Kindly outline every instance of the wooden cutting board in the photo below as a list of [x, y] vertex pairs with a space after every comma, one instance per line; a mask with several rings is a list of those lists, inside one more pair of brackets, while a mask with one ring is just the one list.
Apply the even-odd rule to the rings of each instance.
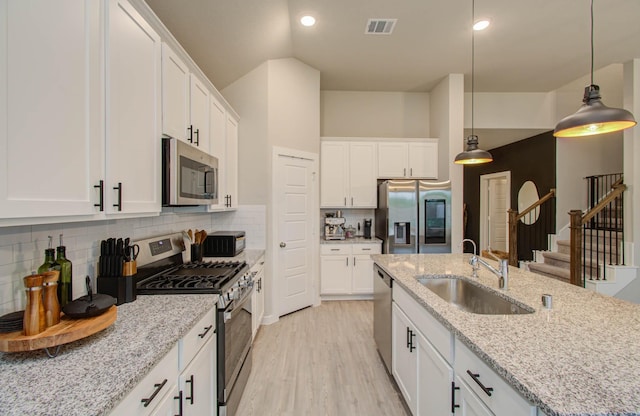
[[15, 352], [30, 351], [53, 347], [81, 339], [103, 330], [111, 325], [116, 321], [117, 315], [117, 307], [114, 305], [101, 315], [89, 318], [79, 319], [72, 319], [62, 314], [60, 323], [50, 327], [41, 333], [30, 336], [25, 336], [22, 331], [0, 334], [0, 351], [5, 352]]

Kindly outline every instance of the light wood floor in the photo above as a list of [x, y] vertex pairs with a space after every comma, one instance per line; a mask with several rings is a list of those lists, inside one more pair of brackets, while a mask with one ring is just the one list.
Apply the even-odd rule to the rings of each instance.
[[318, 307], [305, 309], [281, 318], [278, 322], [261, 328], [253, 344], [253, 368], [236, 416], [323, 416], [328, 415], [351, 416], [407, 416], [399, 395], [388, 376], [376, 349], [373, 337], [373, 301], [333, 301], [323, 303]]

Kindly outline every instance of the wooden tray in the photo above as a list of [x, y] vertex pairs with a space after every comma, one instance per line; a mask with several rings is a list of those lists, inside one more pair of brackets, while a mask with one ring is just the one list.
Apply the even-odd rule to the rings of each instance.
[[81, 339], [94, 334], [110, 326], [116, 321], [117, 315], [117, 307], [114, 305], [101, 315], [89, 318], [79, 319], [72, 319], [62, 314], [60, 323], [48, 328], [44, 331], [36, 335], [28, 336], [23, 335], [22, 331], [0, 334], [0, 351], [5, 352], [17, 352], [38, 350], [57, 346]]

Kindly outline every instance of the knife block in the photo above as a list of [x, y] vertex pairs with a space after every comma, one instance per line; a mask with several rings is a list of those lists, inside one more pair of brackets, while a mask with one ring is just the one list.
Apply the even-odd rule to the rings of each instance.
[[132, 302], [136, 300], [136, 274], [128, 276], [119, 276], [107, 277], [99, 276], [97, 279], [97, 293], [107, 294], [117, 299], [116, 305]]

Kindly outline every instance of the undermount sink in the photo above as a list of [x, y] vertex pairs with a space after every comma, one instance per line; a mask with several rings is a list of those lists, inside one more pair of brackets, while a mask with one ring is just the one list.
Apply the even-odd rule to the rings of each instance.
[[535, 311], [530, 308], [521, 306], [488, 289], [476, 284], [462, 278], [450, 277], [421, 277], [416, 280], [441, 298], [451, 304], [464, 311], [476, 314], [497, 315], [527, 314]]

